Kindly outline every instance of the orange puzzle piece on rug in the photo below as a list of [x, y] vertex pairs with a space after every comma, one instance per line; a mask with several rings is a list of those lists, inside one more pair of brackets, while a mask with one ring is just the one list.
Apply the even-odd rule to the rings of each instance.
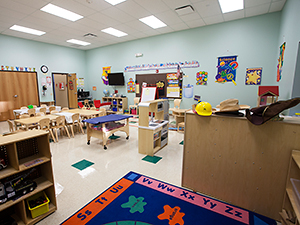
[[158, 214], [158, 219], [162, 220], [167, 219], [169, 220], [169, 225], [175, 225], [177, 224], [182, 225], [184, 224], [183, 215], [184, 217], [185, 213], [180, 212], [181, 208], [177, 206], [176, 206], [173, 208], [172, 208], [168, 205], [166, 205], [163, 207], [165, 212], [159, 215]]

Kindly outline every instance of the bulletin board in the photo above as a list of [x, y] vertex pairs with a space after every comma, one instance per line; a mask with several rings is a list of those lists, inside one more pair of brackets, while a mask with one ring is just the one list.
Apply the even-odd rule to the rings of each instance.
[[139, 102], [144, 102], [151, 101], [155, 100], [155, 99], [157, 92], [157, 88], [155, 87], [143, 87], [142, 90], [141, 97], [141, 101]]
[[[142, 83], [145, 82], [146, 82], [148, 87], [150, 86], [155, 87], [158, 82], [166, 84], [163, 91], [158, 91], [159, 93], [159, 98], [168, 98], [166, 97], [173, 98], [181, 98], [182, 94], [182, 73], [180, 73], [179, 80], [179, 96], [177, 93], [173, 93], [174, 89], [169, 89], [169, 95], [168, 92], [168, 85], [167, 74], [177, 73], [175, 72], [171, 72], [169, 73], [165, 73], [145, 74], [136, 74], [136, 97], [141, 97], [142, 89]], [[170, 92], [171, 90], [171, 94]]]

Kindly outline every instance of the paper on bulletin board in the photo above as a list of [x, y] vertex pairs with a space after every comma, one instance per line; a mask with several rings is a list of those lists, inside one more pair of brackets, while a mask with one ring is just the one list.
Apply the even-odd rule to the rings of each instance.
[[167, 87], [167, 97], [180, 97], [180, 87]]
[[140, 88], [139, 90], [139, 84], [136, 84], [136, 94], [140, 94], [139, 93]]

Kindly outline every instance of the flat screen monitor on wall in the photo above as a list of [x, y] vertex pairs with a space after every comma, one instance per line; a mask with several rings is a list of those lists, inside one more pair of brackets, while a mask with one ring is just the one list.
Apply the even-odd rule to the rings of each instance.
[[110, 86], [124, 86], [124, 76], [123, 72], [119, 72], [117, 73], [108, 73], [108, 82]]

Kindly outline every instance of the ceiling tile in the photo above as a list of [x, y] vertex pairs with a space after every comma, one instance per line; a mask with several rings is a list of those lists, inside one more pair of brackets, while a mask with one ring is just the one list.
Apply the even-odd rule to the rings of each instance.
[[270, 7], [270, 3], [268, 3], [266, 4], [260, 5], [255, 7], [247, 8], [245, 9], [245, 13], [246, 17], [256, 16], [259, 15], [263, 14], [268, 13]]
[[174, 31], [178, 31], [188, 29], [189, 27], [185, 24], [187, 23], [181, 22], [183, 23], [173, 24], [175, 25], [170, 25], [170, 26]]
[[181, 16], [180, 15], [181, 20], [185, 22], [192, 21], [199, 19], [201, 19], [201, 18], [198, 13], [194, 12], [194, 13], [189, 14]]
[[216, 15], [221, 15], [222, 13], [219, 5], [218, 0], [208, 0], [204, 1], [196, 3], [193, 4], [195, 8], [198, 12], [202, 18], [207, 17], [213, 16]]
[[101, 23], [105, 25], [107, 27], [112, 27], [119, 24], [120, 23], [116, 20], [103, 14], [104, 13], [96, 13], [92, 15], [88, 17], [88, 18]]
[[11, 0], [9, 1], [13, 1], [19, 3], [20, 3], [27, 6], [28, 7], [35, 9], [39, 9], [43, 7], [47, 4], [48, 4], [49, 1], [37, 0]]
[[0, 1], [0, 8], [3, 8], [10, 9], [10, 10], [22, 13], [26, 12], [26, 14], [29, 14], [35, 12], [37, 9], [30, 7], [20, 3], [15, 2], [10, 0], [5, 0], [7, 1]]
[[103, 29], [107, 27], [108, 26], [98, 21], [93, 20], [89, 18], [85, 18], [81, 19], [75, 22], [77, 23], [93, 29], [99, 30]]
[[228, 13], [223, 14], [223, 16], [226, 22], [227, 21], [240, 19], [245, 17], [245, 15], [243, 14], [245, 14], [244, 10], [238, 10], [240, 11], [236, 11]]
[[107, 2], [103, 0], [95, 0], [89, 1], [92, 3], [89, 3], [85, 0], [74, 0], [77, 2], [87, 7], [97, 11], [100, 11], [105, 9], [111, 7], [111, 6], [112, 5]]
[[220, 23], [224, 22], [224, 19], [222, 15], [214, 15], [216, 16], [207, 17], [203, 18], [204, 21], [206, 25], [208, 25]]
[[127, 0], [121, 4], [116, 5], [117, 8], [125, 12], [129, 15], [137, 19], [143, 18], [151, 15], [151, 13], [141, 6], [135, 2], [131, 0]]
[[189, 0], [163, 0], [163, 1], [171, 10], [175, 10], [176, 8], [188, 5], [192, 5], [191, 4]]
[[145, 9], [149, 11], [149, 12], [153, 14], [158, 13], [160, 13], [169, 10], [169, 8], [165, 3], [160, 0], [150, 0], [152, 1], [146, 0], [135, 0], [136, 4], [137, 3]]
[[267, 3], [269, 3], [273, 0], [244, 0], [245, 4], [244, 8], [245, 6], [245, 8], [252, 7], [253, 7]]
[[135, 18], [126, 13], [125, 13], [121, 10], [115, 7], [112, 7], [102, 11], [102, 15], [103, 14], [120, 22], [125, 23], [133, 20], [137, 20]]
[[270, 6], [269, 12], [274, 12], [282, 10], [283, 7], [286, 1], [282, 0], [284, 1], [280, 1], [271, 3], [271, 8]]
[[200, 27], [205, 25], [204, 21], [201, 19], [197, 19], [199, 20], [187, 21], [186, 24], [191, 28]]
[[46, 20], [50, 22], [52, 22], [62, 25], [66, 25], [72, 21], [69, 21], [69, 20], [58, 17], [45, 12], [39, 10], [34, 13], [30, 15], [32, 16], [40, 19]]
[[142, 22], [138, 20], [133, 20], [135, 21], [131, 21], [124, 24], [128, 25], [130, 27], [134, 28], [142, 32], [153, 29]]
[[181, 23], [182, 21], [179, 16], [178, 16], [176, 12], [171, 11], [167, 11], [167, 12], [160, 13], [156, 15], [158, 19], [159, 19], [165, 23], [165, 24], [169, 25]]

